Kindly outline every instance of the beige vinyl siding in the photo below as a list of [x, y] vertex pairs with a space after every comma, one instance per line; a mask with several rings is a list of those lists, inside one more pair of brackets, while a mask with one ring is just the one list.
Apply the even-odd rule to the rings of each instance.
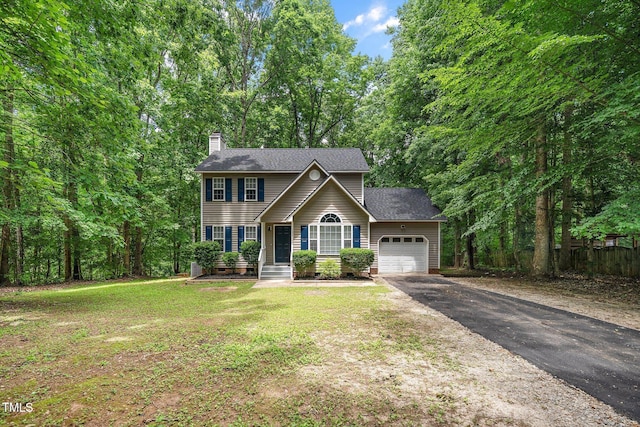
[[[300, 251], [301, 243], [301, 225], [318, 224], [321, 217], [328, 213], [334, 213], [340, 217], [343, 225], [360, 225], [361, 239], [361, 248], [369, 248], [368, 226], [369, 216], [359, 207], [333, 182], [329, 182], [327, 185], [311, 198], [307, 203], [294, 217], [292, 233], [293, 243], [293, 251]], [[339, 263], [339, 256], [319, 256], [318, 260], [329, 258], [335, 258]]]
[[[254, 221], [255, 217], [263, 211], [265, 207], [295, 179], [296, 174], [289, 174], [222, 173], [218, 174], [203, 174], [202, 179], [217, 177], [232, 178], [232, 202], [219, 201], [207, 202], [202, 202], [202, 219], [201, 240], [205, 240], [206, 226], [213, 225], [232, 226], [232, 251], [238, 251], [238, 226], [257, 225]], [[265, 192], [264, 202], [237, 202], [238, 178], [251, 177], [264, 178], [265, 182], [264, 188]], [[247, 265], [241, 257], [238, 267], [243, 269]], [[204, 201], [206, 188], [203, 184], [201, 197]], [[218, 267], [224, 267], [224, 263], [220, 262]]]
[[336, 173], [332, 175], [361, 203], [363, 203], [363, 173]]
[[[323, 182], [326, 176], [319, 168], [313, 167], [302, 176], [289, 188], [282, 198], [277, 201], [261, 219], [265, 222], [280, 222], [285, 220], [287, 216]], [[313, 170], [317, 170], [321, 173], [320, 178], [314, 181], [310, 179], [309, 174]]]
[[[378, 256], [379, 252], [378, 243], [383, 236], [423, 236], [427, 238], [428, 242], [428, 268], [433, 269], [440, 268], [439, 263], [439, 255], [438, 222], [432, 222], [421, 223], [415, 222], [395, 222], [391, 223], [377, 222], [371, 224], [371, 248], [374, 252], [375, 258], [372, 268], [378, 268]], [[404, 229], [400, 228], [402, 224], [406, 227]]]

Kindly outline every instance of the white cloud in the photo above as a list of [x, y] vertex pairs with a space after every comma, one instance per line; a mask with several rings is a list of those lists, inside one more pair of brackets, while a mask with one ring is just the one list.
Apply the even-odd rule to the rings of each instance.
[[377, 5], [372, 7], [369, 11], [364, 14], [357, 15], [354, 19], [347, 22], [342, 26], [344, 31], [351, 27], [358, 27], [367, 24], [375, 24], [379, 22], [386, 15], [387, 11], [386, 6], [382, 5]]
[[378, 24], [374, 26], [371, 30], [371, 33], [377, 33], [386, 31], [388, 27], [394, 27], [398, 25], [399, 25], [399, 20], [398, 18], [394, 16], [395, 17], [390, 17], [383, 23]]

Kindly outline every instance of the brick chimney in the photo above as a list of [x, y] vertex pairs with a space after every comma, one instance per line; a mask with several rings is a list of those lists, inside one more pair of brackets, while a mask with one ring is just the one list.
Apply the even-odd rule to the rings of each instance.
[[222, 136], [221, 132], [213, 132], [209, 137], [209, 155], [210, 155], [223, 150], [226, 149], [226, 144]]

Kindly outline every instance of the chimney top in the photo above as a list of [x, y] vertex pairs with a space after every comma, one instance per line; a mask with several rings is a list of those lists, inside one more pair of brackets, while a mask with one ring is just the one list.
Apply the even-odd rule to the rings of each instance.
[[209, 155], [213, 154], [214, 152], [218, 152], [226, 149], [226, 144], [222, 136], [221, 132], [213, 132], [209, 137]]

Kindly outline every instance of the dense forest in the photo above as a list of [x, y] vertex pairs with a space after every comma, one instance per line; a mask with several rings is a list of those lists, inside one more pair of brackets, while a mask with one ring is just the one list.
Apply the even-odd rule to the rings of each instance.
[[[448, 217], [443, 262], [471, 267], [479, 260], [488, 265], [529, 269], [533, 275], [547, 275], [567, 268], [572, 235], [596, 240], [609, 233], [638, 237], [640, 229], [640, 0], [545, 0], [471, 1], [408, 0], [398, 12], [400, 23], [393, 31], [393, 55], [389, 61], [354, 54], [355, 41], [342, 31], [328, 0], [81, 0], [5, 0], [0, 3], [1, 193], [0, 284], [25, 284], [134, 275], [166, 275], [187, 271], [190, 259], [189, 246], [199, 235], [199, 183], [192, 169], [206, 156], [209, 133], [222, 130], [230, 147], [361, 147], [371, 166], [370, 185], [423, 187]], [[524, 266], [524, 253], [531, 253], [530, 264]]]

